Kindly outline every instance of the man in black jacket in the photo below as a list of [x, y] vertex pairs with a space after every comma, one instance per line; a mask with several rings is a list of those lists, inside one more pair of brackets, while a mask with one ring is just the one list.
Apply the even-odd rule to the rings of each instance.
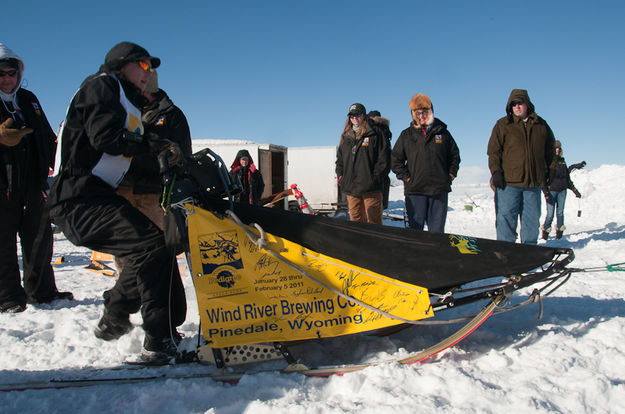
[[405, 206], [405, 219], [406, 227], [422, 230], [426, 223], [429, 231], [444, 233], [448, 202], [448, 194], [451, 190], [451, 182], [456, 178], [459, 167], [460, 159], [459, 150], [452, 136], [443, 122], [433, 116], [433, 109], [430, 98], [423, 94], [415, 94], [409, 103], [413, 120], [409, 128], [402, 131], [391, 153], [391, 169], [404, 184]]
[[[2, 102], [0, 106], [0, 212], [2, 216], [0, 223], [0, 312], [20, 312], [25, 310], [27, 304], [47, 303], [57, 299], [73, 299], [71, 292], [58, 292], [53, 271], [50, 263], [53, 249], [53, 236], [49, 218], [45, 208], [44, 192], [48, 189], [47, 179], [49, 171], [53, 167], [56, 148], [56, 138], [35, 95], [21, 87], [25, 63], [5, 45], [0, 44], [0, 95]], [[16, 248], [16, 237], [19, 233], [22, 250], [24, 284], [22, 288]]]
[[130, 168], [132, 157], [150, 153], [167, 153], [170, 164], [179, 163], [182, 157], [179, 145], [144, 131], [140, 109], [147, 103], [142, 93], [152, 73], [151, 69], [160, 66], [160, 59], [153, 57], [142, 47], [129, 42], [122, 42], [113, 47], [107, 54], [99, 72], [85, 80], [71, 102], [62, 132], [61, 167], [50, 192], [51, 216], [69, 240], [75, 244], [120, 257], [124, 263], [122, 271], [114, 287], [104, 293], [104, 313], [95, 330], [95, 335], [104, 340], [114, 340], [132, 330], [129, 315], [141, 310], [145, 334], [144, 347], [145, 357], [158, 362], [167, 362], [168, 358], [175, 355], [180, 337], [175, 328], [184, 322], [185, 315], [170, 308], [170, 285], [177, 263], [174, 255], [166, 248], [163, 232], [151, 221], [124, 198], [115, 193]]

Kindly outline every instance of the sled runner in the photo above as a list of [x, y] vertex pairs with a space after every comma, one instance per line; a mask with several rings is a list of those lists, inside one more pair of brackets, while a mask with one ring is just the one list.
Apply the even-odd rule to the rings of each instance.
[[[193, 155], [185, 167], [169, 169], [164, 159], [160, 160], [164, 183], [165, 231], [169, 247], [186, 254], [196, 292], [203, 336], [206, 342], [198, 351], [199, 359], [220, 366], [285, 358], [292, 370], [310, 375], [325, 375], [346, 371], [345, 367], [316, 371], [297, 365], [288, 348], [292, 344], [359, 333], [389, 334], [413, 325], [432, 325], [446, 322], [428, 320], [437, 312], [480, 301], [487, 303], [485, 308], [454, 335], [429, 349], [411, 355], [398, 362], [413, 363], [433, 355], [461, 340], [492, 314], [540, 300], [568, 280], [571, 270], [566, 267], [574, 258], [572, 250], [510, 243], [451, 234], [440, 234], [343, 220], [270, 208], [232, 203], [232, 194], [237, 191], [237, 184], [231, 182], [222, 160], [208, 148]], [[525, 303], [502, 308], [513, 292], [539, 283]]]

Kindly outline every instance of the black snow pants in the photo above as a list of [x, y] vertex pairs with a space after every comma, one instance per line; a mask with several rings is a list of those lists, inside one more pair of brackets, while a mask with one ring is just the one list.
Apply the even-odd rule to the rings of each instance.
[[[0, 258], [0, 303], [14, 300], [26, 304], [26, 300], [35, 300], [53, 297], [57, 291], [51, 261], [53, 246], [53, 235], [50, 222], [45, 211], [45, 202], [42, 192], [34, 185], [30, 191], [11, 193], [9, 198], [4, 190], [0, 195]], [[23, 278], [24, 284], [22, 288], [17, 251], [17, 235], [19, 235], [22, 250]]]
[[182, 324], [186, 317], [186, 301], [184, 289], [178, 269], [176, 257], [166, 249], [163, 232], [150, 220], [120, 195], [107, 196], [68, 200], [52, 208], [50, 212], [52, 218], [72, 243], [98, 251], [114, 255], [122, 260], [124, 264], [121, 273], [114, 287], [104, 293], [105, 312], [114, 317], [123, 318], [140, 310], [143, 320], [143, 329], [153, 337], [168, 337], [173, 329]]

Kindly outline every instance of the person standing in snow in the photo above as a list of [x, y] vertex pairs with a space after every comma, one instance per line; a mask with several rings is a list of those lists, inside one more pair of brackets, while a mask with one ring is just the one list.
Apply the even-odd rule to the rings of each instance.
[[404, 184], [405, 206], [405, 223], [406, 227], [422, 231], [426, 223], [429, 231], [443, 233], [446, 220], [448, 204], [448, 194], [451, 190], [451, 184], [457, 175], [460, 162], [459, 150], [455, 141], [444, 123], [433, 116], [433, 107], [430, 99], [427, 95], [418, 93], [413, 96], [409, 104], [413, 120], [408, 128], [401, 132], [391, 154], [391, 160], [392, 170]]
[[183, 157], [180, 146], [145, 130], [142, 122], [140, 109], [147, 103], [142, 94], [152, 74], [151, 69], [160, 66], [160, 59], [152, 56], [141, 46], [128, 42], [123, 42], [114, 46], [107, 54], [99, 72], [86, 78], [72, 99], [61, 134], [61, 166], [52, 186], [49, 199], [51, 217], [72, 243], [122, 258], [125, 264], [114, 286], [104, 293], [104, 312], [94, 331], [96, 337], [105, 340], [117, 339], [131, 330], [130, 314], [141, 311], [145, 336], [143, 346], [145, 359], [166, 362], [175, 355], [180, 337], [175, 328], [183, 323], [186, 316], [170, 308], [170, 285], [177, 262], [174, 254], [167, 249], [163, 233], [155, 224], [115, 191], [130, 167], [132, 157], [150, 153], [168, 157], [169, 165], [179, 164]]
[[512, 89], [506, 105], [506, 115], [498, 120], [493, 128], [487, 149], [488, 161], [493, 184], [496, 188], [497, 211], [496, 222], [497, 239], [514, 243], [518, 218], [521, 222], [520, 241], [526, 244], [537, 244], [541, 203], [540, 197], [542, 187], [546, 186], [547, 170], [553, 159], [555, 138], [551, 129], [545, 120], [538, 116], [526, 90]]
[[230, 174], [235, 183], [237, 176], [240, 181], [242, 186], [242, 191], [234, 196], [234, 201], [241, 203], [255, 205], [261, 205], [261, 200], [264, 189], [264, 183], [261, 172], [256, 167], [248, 150], [243, 149], [238, 152], [231, 166]]
[[335, 171], [342, 191], [346, 196], [349, 210], [350, 220], [379, 224], [382, 224], [384, 178], [388, 176], [390, 165], [390, 150], [383, 133], [378, 127], [368, 122], [365, 107], [359, 103], [354, 103], [349, 108], [345, 125], [337, 151], [336, 167]]
[[[383, 135], [386, 138], [388, 147], [390, 150], [391, 146], [392, 133], [390, 129], [390, 121], [386, 118], [381, 116], [380, 112], [376, 110], [372, 110], [367, 114], [368, 120], [371, 125], [379, 128]], [[390, 187], [390, 178], [388, 174], [384, 177], [383, 190], [383, 197], [382, 206], [383, 210], [387, 210], [388, 206]]]
[[[2, 216], [0, 223], [0, 312], [14, 313], [25, 311], [27, 304], [48, 303], [58, 299], [73, 299], [72, 292], [58, 292], [51, 262], [53, 250], [53, 234], [48, 214], [45, 208], [45, 192], [48, 188], [47, 177], [54, 164], [56, 149], [56, 136], [51, 128], [36, 96], [31, 92], [21, 87], [25, 64], [11, 49], [0, 43], [0, 97], [2, 101], [0, 108], [0, 212]], [[19, 233], [23, 265], [23, 283], [22, 287], [16, 247], [16, 237]]]
[[542, 239], [547, 240], [549, 236], [554, 215], [555, 210], [556, 219], [556, 239], [560, 239], [565, 229], [564, 222], [564, 208], [566, 199], [567, 189], [571, 189], [577, 198], [581, 198], [581, 195], [573, 183], [570, 177], [570, 172], [587, 166], [585, 161], [567, 167], [563, 154], [562, 146], [560, 141], [556, 139], [554, 158], [549, 168], [549, 175], [548, 186], [543, 188], [547, 209], [545, 220], [543, 226], [541, 226], [542, 235]]

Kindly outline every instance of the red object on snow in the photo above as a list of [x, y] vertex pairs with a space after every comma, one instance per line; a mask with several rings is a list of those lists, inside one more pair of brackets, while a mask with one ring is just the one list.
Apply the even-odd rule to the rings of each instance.
[[292, 189], [294, 197], [295, 197], [302, 212], [306, 214], [315, 214], [311, 207], [309, 205], [306, 199], [301, 191], [297, 188], [297, 184], [293, 184], [289, 187]]

